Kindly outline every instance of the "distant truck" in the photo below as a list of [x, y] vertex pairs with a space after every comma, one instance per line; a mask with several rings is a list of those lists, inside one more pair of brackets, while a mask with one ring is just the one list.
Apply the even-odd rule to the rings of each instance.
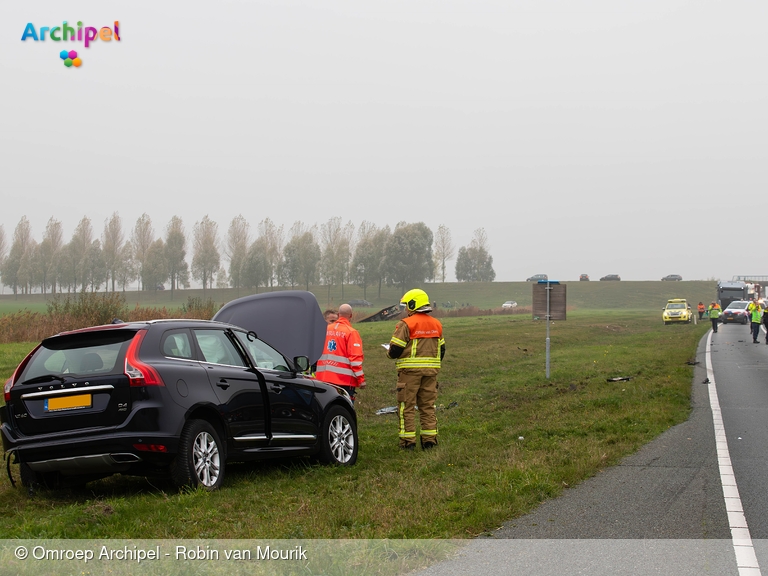
[[745, 282], [739, 281], [727, 281], [723, 282], [719, 282], [718, 285], [717, 301], [719, 302], [722, 309], [725, 309], [731, 302], [749, 299], [749, 287]]

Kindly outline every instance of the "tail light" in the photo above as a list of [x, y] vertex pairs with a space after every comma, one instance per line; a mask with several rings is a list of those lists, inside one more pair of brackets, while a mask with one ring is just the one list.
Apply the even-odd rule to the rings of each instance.
[[164, 386], [164, 383], [158, 372], [151, 366], [139, 360], [138, 356], [138, 352], [146, 334], [146, 330], [141, 330], [135, 335], [130, 344], [126, 353], [125, 364], [125, 373], [130, 382], [130, 386]]
[[18, 366], [11, 377], [6, 382], [4, 386], [4, 399], [6, 403], [10, 401], [10, 393], [13, 386], [18, 378], [24, 370], [34, 354], [40, 347], [39, 343], [23, 360]]

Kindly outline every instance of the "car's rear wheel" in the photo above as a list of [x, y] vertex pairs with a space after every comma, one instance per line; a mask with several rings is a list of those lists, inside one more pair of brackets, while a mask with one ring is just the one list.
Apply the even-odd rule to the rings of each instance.
[[204, 420], [190, 420], [185, 426], [180, 437], [179, 452], [172, 465], [171, 473], [173, 480], [178, 486], [195, 488], [200, 487], [210, 491], [218, 489], [223, 482], [225, 465], [221, 442], [218, 434], [211, 424]]
[[334, 406], [328, 412], [325, 418], [321, 432], [321, 450], [319, 458], [324, 463], [349, 466], [355, 464], [358, 452], [358, 437], [355, 423], [349, 411], [339, 406]]

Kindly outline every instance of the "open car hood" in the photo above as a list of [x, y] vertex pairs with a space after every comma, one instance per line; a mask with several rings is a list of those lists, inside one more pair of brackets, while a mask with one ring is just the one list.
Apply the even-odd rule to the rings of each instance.
[[325, 340], [327, 326], [316, 298], [311, 292], [297, 290], [265, 293], [248, 296], [234, 300], [226, 304], [214, 315], [213, 320], [230, 323], [256, 333], [258, 337], [272, 345], [291, 359], [297, 356], [307, 356], [311, 363], [315, 363], [321, 356]]

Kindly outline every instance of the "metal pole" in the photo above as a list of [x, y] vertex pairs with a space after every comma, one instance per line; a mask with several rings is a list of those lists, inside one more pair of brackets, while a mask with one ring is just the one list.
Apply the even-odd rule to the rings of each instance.
[[547, 326], [546, 333], [546, 378], [549, 379], [550, 377], [550, 301], [551, 287], [548, 281], [546, 285], [547, 295], [547, 305], [546, 322]]

